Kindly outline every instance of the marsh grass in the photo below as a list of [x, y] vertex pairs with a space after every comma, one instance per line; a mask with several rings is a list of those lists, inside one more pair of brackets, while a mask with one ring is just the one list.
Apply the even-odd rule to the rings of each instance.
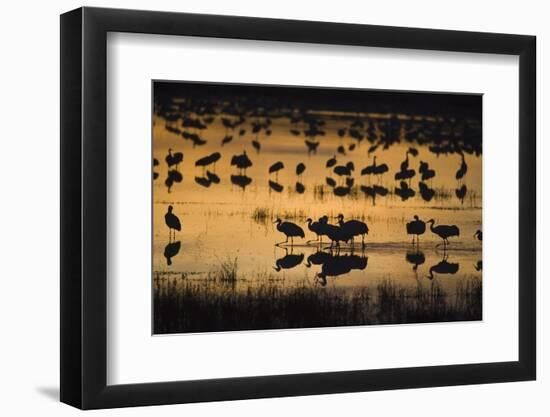
[[481, 320], [481, 281], [476, 278], [467, 278], [457, 283], [455, 294], [447, 294], [435, 280], [428, 285], [404, 286], [388, 280], [383, 281], [375, 286], [358, 288], [351, 292], [339, 287], [322, 287], [311, 285], [306, 279], [298, 285], [288, 286], [272, 280], [259, 281], [238, 290], [235, 282], [245, 280], [238, 277], [236, 261], [228, 261], [210, 274], [219, 276], [203, 282], [170, 278], [156, 286], [154, 296], [154, 330], [156, 334], [245, 330], [324, 327], [381, 324], [393, 324]]

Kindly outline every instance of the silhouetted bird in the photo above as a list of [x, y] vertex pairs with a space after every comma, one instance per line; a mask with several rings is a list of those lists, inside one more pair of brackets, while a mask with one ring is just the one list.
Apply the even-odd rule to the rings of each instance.
[[233, 140], [233, 136], [226, 135], [222, 140], [221, 143], [222, 147], [223, 146], [228, 143], [232, 141]]
[[458, 180], [462, 179], [466, 174], [468, 169], [468, 167], [465, 161], [464, 155], [462, 153], [461, 155], [461, 163], [455, 175], [455, 178]]
[[298, 182], [296, 182], [295, 189], [298, 194], [303, 194], [305, 191], [305, 187], [302, 183]]
[[475, 270], [479, 272], [480, 271], [482, 270], [482, 260], [478, 260], [476, 264], [474, 266]]
[[313, 265], [321, 265], [329, 259], [330, 259], [331, 255], [330, 254], [322, 250], [308, 256], [306, 261], [305, 266], [309, 268]]
[[284, 243], [288, 243], [288, 239], [291, 238], [291, 245], [293, 245], [293, 237], [299, 237], [304, 238], [305, 236], [303, 229], [299, 226], [294, 223], [290, 222], [283, 222], [278, 217], [274, 223], [278, 225], [276, 227], [279, 232], [283, 233], [286, 237], [285, 242], [281, 242], [276, 245]]
[[419, 236], [425, 233], [426, 227], [426, 226], [425, 222], [419, 219], [418, 215], [414, 215], [414, 220], [406, 224], [406, 228], [407, 234], [412, 235], [413, 235], [413, 245], [415, 240], [414, 236], [416, 236], [417, 243], [419, 243]]
[[209, 165], [214, 164], [214, 168], [217, 161], [221, 158], [221, 154], [218, 152], [214, 152], [214, 153], [199, 159], [195, 162], [195, 166], [199, 166], [204, 168]]
[[300, 135], [300, 131], [296, 129], [291, 129], [290, 132], [292, 134], [295, 136], [299, 136]]
[[301, 176], [305, 170], [306, 168], [305, 164], [303, 163], [298, 163], [296, 167], [296, 174], [297, 176]]
[[243, 153], [239, 155], [234, 155], [231, 160], [231, 165], [236, 167], [241, 171], [245, 170], [244, 171], [246, 174], [246, 169], [252, 166], [252, 162], [248, 157], [245, 150]]
[[290, 269], [295, 267], [302, 263], [304, 259], [304, 253], [298, 255], [296, 254], [288, 254], [281, 258], [277, 259], [275, 265], [274, 269], [278, 272], [282, 269]]
[[175, 235], [175, 231], [181, 231], [181, 224], [179, 218], [174, 214], [173, 213], [173, 206], [169, 205], [167, 213], [165, 215], [165, 222], [169, 229], [169, 235], [171, 234], [172, 230], [174, 231], [174, 235]]
[[346, 151], [344, 146], [342, 145], [341, 145], [337, 147], [337, 153], [339, 153], [343, 155], [346, 155]]
[[179, 152], [172, 154], [172, 150], [170, 147], [168, 150], [168, 154], [165, 159], [166, 163], [170, 169], [172, 166], [176, 166], [176, 170], [178, 166], [183, 160], [183, 153]]
[[326, 168], [330, 168], [336, 165], [337, 161], [336, 157], [334, 155], [333, 157], [327, 160], [326, 164]]
[[474, 238], [476, 238], [480, 241], [482, 241], [482, 232], [481, 230], [477, 230], [474, 235]]
[[345, 166], [343, 165], [339, 165], [335, 167], [334, 166], [333, 172], [339, 176], [349, 176], [351, 175], [353, 170], [354, 170], [354, 166], [353, 162], [349, 161]]
[[[155, 158], [153, 160], [153, 167], [154, 167], [159, 165], [159, 161]], [[154, 180], [158, 178], [159, 174], [157, 172], [153, 171], [153, 178]]]
[[317, 238], [316, 240], [310, 240], [305, 243], [309, 243], [314, 241], [317, 242], [317, 241], [322, 242], [323, 226], [323, 224], [319, 221], [315, 222], [310, 218], [309, 217], [306, 221], [309, 230], [314, 233], [316, 234]]
[[459, 236], [460, 234], [459, 228], [455, 225], [439, 225], [434, 227], [435, 222], [432, 218], [426, 223], [431, 223], [430, 229], [433, 233], [437, 235], [442, 239], [445, 247], [449, 243], [448, 238], [455, 236]]
[[261, 145], [259, 141], [255, 140], [251, 140], [253, 141], [251, 142], [253, 147], [257, 152], [258, 153], [259, 153], [261, 149]]
[[343, 232], [350, 237], [352, 244], [354, 243], [354, 236], [361, 236], [362, 240], [362, 246], [365, 247], [364, 237], [368, 234], [369, 230], [367, 224], [361, 221], [357, 220], [351, 220], [344, 222], [344, 216], [341, 214], [339, 214], [337, 220], [338, 218], [338, 223]]
[[333, 189], [333, 194], [337, 196], [342, 197], [347, 195], [351, 192], [351, 188], [347, 186], [338, 186]]
[[327, 185], [331, 187], [335, 187], [337, 185], [336, 181], [332, 178], [330, 177], [326, 177], [326, 181]]
[[283, 169], [284, 169], [284, 165], [283, 162], [279, 161], [270, 166], [268, 172], [269, 170], [269, 174], [275, 173], [276, 174], [276, 178], [278, 178], [278, 172]]
[[175, 241], [177, 242], [171, 242], [166, 245], [164, 251], [164, 257], [166, 258], [167, 264], [168, 266], [172, 265], [172, 258], [178, 254], [181, 247], [181, 242], [179, 241]]
[[435, 170], [429, 168], [429, 167], [428, 163], [421, 161], [420, 162], [419, 172], [421, 175], [421, 179], [422, 181], [426, 181], [432, 179], [435, 175]]
[[206, 188], [210, 187], [211, 183], [211, 181], [206, 177], [195, 177], [195, 182], [200, 185]]
[[321, 285], [326, 285], [326, 277], [335, 277], [347, 274], [353, 270], [363, 270], [367, 267], [368, 261], [368, 257], [361, 257], [357, 255], [334, 255], [325, 260], [322, 265], [321, 272], [316, 275], [317, 278], [321, 279]]

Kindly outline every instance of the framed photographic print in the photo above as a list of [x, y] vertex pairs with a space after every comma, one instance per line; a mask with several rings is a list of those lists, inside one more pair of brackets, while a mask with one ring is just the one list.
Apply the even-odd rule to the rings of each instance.
[[530, 380], [536, 376], [535, 258], [535, 37], [526, 36], [237, 17], [89, 8], [83, 8], [61, 15], [61, 207], [61, 401], [84, 409]]

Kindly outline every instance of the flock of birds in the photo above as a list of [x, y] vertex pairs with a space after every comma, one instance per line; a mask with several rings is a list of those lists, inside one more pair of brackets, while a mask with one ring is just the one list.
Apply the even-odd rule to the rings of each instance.
[[[470, 144], [473, 133], [469, 131], [467, 123], [450, 118], [437, 122], [426, 118], [415, 121], [411, 119], [403, 121], [394, 115], [386, 120], [356, 117], [348, 126], [336, 129], [337, 136], [343, 141], [349, 137], [352, 143], [338, 145], [333, 157], [327, 160], [325, 165], [331, 172], [324, 180], [336, 196], [342, 197], [351, 193], [355, 182], [355, 164], [351, 161], [339, 161], [336, 156], [345, 160], [346, 155], [356, 150], [365, 139], [369, 142], [368, 157], [379, 149], [385, 150], [404, 139], [408, 142], [416, 141], [420, 144], [432, 144], [427, 147], [430, 152], [438, 155], [459, 154], [460, 162], [454, 178], [458, 181], [455, 195], [463, 203], [468, 191], [464, 179], [469, 169], [465, 159], [465, 153], [480, 155], [481, 149]], [[426, 161], [420, 161], [417, 170], [413, 167], [409, 157], [418, 157], [418, 149], [411, 147], [405, 152], [405, 158], [393, 175], [396, 184], [393, 193], [404, 201], [418, 194], [424, 201], [429, 202], [436, 196], [436, 190], [430, 185], [437, 173]], [[207, 143], [198, 132], [206, 128], [216, 120], [213, 115], [195, 118], [177, 113], [164, 114], [166, 122], [165, 129], [192, 142], [193, 147]], [[325, 136], [327, 132], [324, 118], [294, 114], [289, 116], [291, 127], [289, 131], [293, 136], [304, 136], [308, 154], [316, 153], [320, 144], [319, 137]], [[393, 191], [381, 185], [382, 178], [391, 170], [387, 163], [380, 163], [377, 155], [373, 155], [371, 163], [359, 170], [360, 177], [368, 177], [368, 184], [360, 185], [359, 189], [375, 203], [376, 196], [386, 196]], [[255, 164], [245, 148], [241, 153], [232, 155], [228, 158], [231, 167], [235, 168], [235, 173], [230, 175], [231, 183], [244, 189], [254, 181], [247, 174], [247, 170]], [[195, 161], [195, 167], [202, 168], [202, 176], [195, 176], [195, 183], [206, 188], [221, 182], [220, 177], [216, 174], [215, 166], [223, 157], [220, 152], [214, 152]], [[238, 117], [220, 116], [220, 120], [225, 130], [225, 135], [220, 142], [222, 147], [237, 137], [244, 137], [247, 133], [245, 126], [247, 120], [241, 113]], [[256, 117], [251, 122], [251, 131], [254, 136], [250, 144], [258, 154], [262, 148], [262, 139], [272, 135], [272, 122], [270, 117]], [[182, 181], [183, 177], [178, 168], [185, 158], [182, 152], [173, 152], [170, 148], [165, 158], [168, 169], [165, 184], [169, 192], [174, 184]], [[269, 177], [268, 184], [271, 191], [282, 192], [284, 187], [278, 180], [279, 173], [287, 168], [284, 161], [278, 160], [266, 167]], [[303, 161], [295, 166], [296, 182], [294, 190], [300, 194], [306, 192], [302, 179], [307, 166]], [[419, 178], [417, 191], [410, 186], [412, 178]], [[470, 137], [469, 141], [462, 143], [459, 138]], [[156, 157], [153, 162], [154, 168], [160, 164]], [[156, 180], [160, 174], [153, 170], [153, 176]], [[371, 185], [371, 177], [378, 181]]]
[[[352, 250], [354, 246], [354, 238], [361, 237], [361, 247], [365, 247], [364, 237], [368, 234], [369, 229], [366, 223], [358, 220], [351, 220], [345, 221], [343, 215], [339, 214], [337, 218], [337, 224], [328, 224], [328, 216], [322, 216], [317, 222], [308, 217], [306, 223], [308, 228], [317, 238], [306, 243], [315, 242], [321, 245], [323, 236], [327, 236], [331, 243], [328, 251], [320, 249], [307, 257], [305, 264], [308, 268], [314, 265], [320, 266], [321, 270], [316, 276], [317, 282], [324, 286], [327, 282], [327, 277], [334, 277], [347, 274], [353, 270], [364, 270], [367, 266], [368, 259], [365, 255], [355, 255], [352, 251], [343, 255], [339, 251], [341, 242], [349, 243]], [[407, 251], [406, 260], [413, 265], [413, 271], [417, 274], [418, 266], [425, 262], [425, 254], [419, 250], [419, 237], [426, 232], [427, 224], [430, 224], [430, 231], [442, 239], [444, 248], [443, 259], [429, 268], [427, 278], [433, 279], [435, 274], [455, 274], [459, 268], [459, 264], [449, 262], [446, 250], [450, 237], [460, 237], [460, 229], [455, 225], [435, 225], [435, 221], [431, 219], [425, 222], [415, 215], [412, 221], [406, 223], [406, 233], [413, 236], [411, 245], [416, 246], [414, 251]], [[173, 206], [169, 206], [165, 216], [165, 222], [169, 230], [169, 242], [165, 248], [164, 253], [168, 265], [172, 264], [171, 260], [179, 251], [181, 247], [181, 242], [175, 240], [175, 231], [181, 231], [182, 227], [180, 220], [173, 211]], [[277, 243], [276, 246], [286, 244], [290, 238], [290, 247], [292, 248], [294, 238], [305, 238], [305, 232], [300, 226], [294, 223], [278, 219], [274, 222], [278, 231], [286, 235], [286, 241]], [[290, 253], [285, 245], [285, 256], [276, 260], [274, 269], [278, 272], [284, 269], [291, 269], [303, 263], [305, 257], [303, 253], [298, 254]], [[482, 241], [482, 231], [478, 229], [474, 235], [475, 239]], [[482, 262], [480, 259], [474, 267], [478, 271], [482, 270]]]

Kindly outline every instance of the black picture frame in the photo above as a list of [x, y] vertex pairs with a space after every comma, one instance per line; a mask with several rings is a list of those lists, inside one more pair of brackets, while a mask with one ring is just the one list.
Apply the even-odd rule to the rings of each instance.
[[[532, 36], [454, 31], [242, 17], [93, 8], [84, 7], [61, 15], [61, 371], [61, 401], [79, 408], [89, 409], [322, 394], [532, 380], [536, 378], [536, 132], [536, 38]], [[107, 207], [107, 174], [106, 49], [108, 32], [120, 32], [311, 43], [514, 55], [519, 56], [519, 272], [519, 361], [404, 368], [315, 373], [120, 385], [107, 386], [107, 275], [106, 271]]]

